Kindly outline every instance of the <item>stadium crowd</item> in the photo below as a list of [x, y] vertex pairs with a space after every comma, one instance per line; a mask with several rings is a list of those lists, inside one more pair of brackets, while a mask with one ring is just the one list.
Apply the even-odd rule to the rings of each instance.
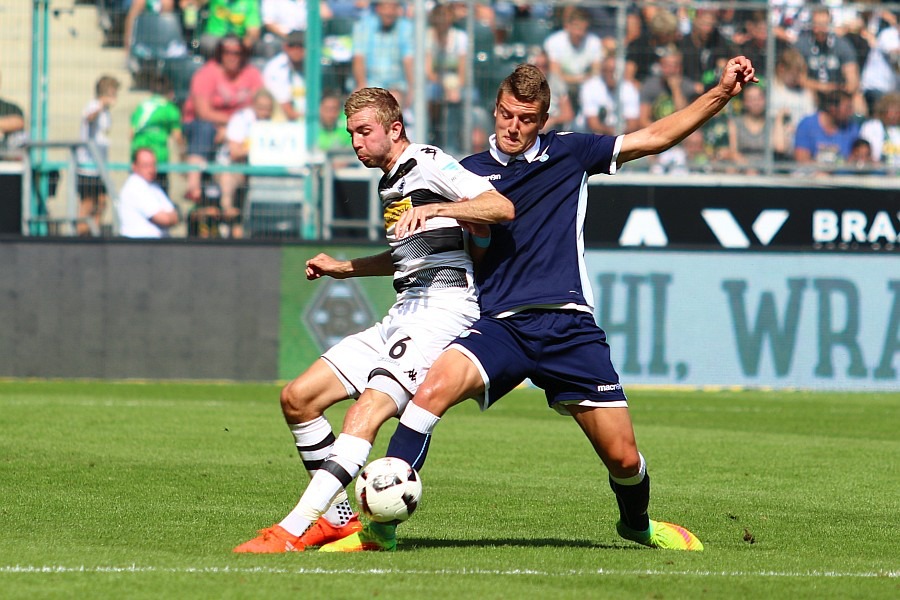
[[[804, 174], [882, 172], [900, 167], [900, 96], [897, 79], [900, 51], [897, 15], [879, 3], [851, 4], [835, 0], [821, 4], [777, 0], [757, 9], [748, 1], [739, 8], [698, 8], [685, 1], [627, 5], [623, 27], [616, 4], [500, 1], [474, 3], [474, 41], [470, 46], [467, 31], [468, 2], [428, 2], [424, 85], [415, 85], [413, 2], [343, 0], [318, 3], [324, 29], [321, 56], [323, 76], [319, 147], [323, 153], [351, 153], [340, 109], [347, 94], [364, 86], [389, 88], [402, 105], [411, 137], [417, 140], [412, 110], [416, 90], [427, 94], [428, 140], [457, 155], [484, 150], [490, 130], [496, 84], [520, 62], [531, 62], [546, 72], [553, 91], [551, 118], [546, 128], [613, 134], [632, 132], [685, 106], [717, 82], [723, 63], [736, 53], [749, 56], [761, 77], [759, 88], [735, 102], [683, 145], [628, 167], [659, 173], [717, 172], [755, 174], [765, 171], [770, 147], [776, 169]], [[131, 122], [132, 150], [152, 147], [160, 164], [183, 162], [196, 167], [186, 178], [186, 196], [200, 217], [226, 222], [231, 236], [240, 235], [240, 203], [247, 184], [238, 174], [205, 175], [204, 164], [234, 165], [247, 161], [248, 130], [258, 120], [304, 122], [306, 114], [305, 60], [307, 7], [305, 0], [95, 0], [106, 17], [106, 44], [123, 46], [136, 85], [152, 93], [136, 110]], [[127, 135], [124, 127], [108, 132], [94, 124], [97, 98], [85, 110], [82, 131], [102, 148], [104, 135]], [[470, 139], [462, 139], [465, 101], [472, 100]], [[158, 17], [175, 22], [176, 28], [148, 27]], [[162, 48], [162, 60], [143, 60], [153, 48]], [[96, 207], [97, 185], [84, 187]], [[192, 234], [217, 231], [194, 223]], [[164, 167], [156, 179], [165, 191], [167, 182]], [[770, 32], [774, 37], [775, 56], [768, 55]], [[170, 137], [180, 153], [169, 156]], [[153, 34], [175, 36], [152, 40]]]

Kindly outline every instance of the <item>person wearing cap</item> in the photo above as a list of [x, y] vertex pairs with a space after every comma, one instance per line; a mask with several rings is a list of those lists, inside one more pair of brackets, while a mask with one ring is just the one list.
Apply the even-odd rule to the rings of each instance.
[[268, 61], [263, 70], [263, 77], [264, 85], [272, 95], [288, 120], [294, 121], [303, 118], [306, 112], [306, 85], [304, 75], [305, 45], [305, 32], [298, 30], [290, 32], [285, 38], [282, 52], [278, 54]]

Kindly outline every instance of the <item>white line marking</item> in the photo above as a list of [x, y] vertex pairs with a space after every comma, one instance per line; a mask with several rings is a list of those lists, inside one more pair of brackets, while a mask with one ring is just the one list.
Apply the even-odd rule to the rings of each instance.
[[549, 576], [596, 575], [619, 576], [664, 576], [709, 577], [817, 578], [900, 578], [900, 571], [841, 572], [835, 571], [783, 572], [779, 571], [711, 571], [619, 570], [614, 569], [547, 571], [527, 569], [503, 570], [475, 569], [337, 569], [315, 568], [229, 567], [187, 567], [175, 568], [131, 565], [127, 566], [79, 566], [73, 567], [58, 565], [33, 566], [27, 565], [0, 566], [0, 573], [24, 574], [43, 573], [163, 573], [186, 574], [304, 574], [327, 575], [473, 575], [518, 576], [522, 575]]

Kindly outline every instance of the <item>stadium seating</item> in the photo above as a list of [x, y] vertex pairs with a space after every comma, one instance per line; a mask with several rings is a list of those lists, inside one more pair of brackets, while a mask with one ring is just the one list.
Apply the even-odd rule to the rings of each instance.
[[188, 50], [180, 20], [176, 13], [159, 14], [144, 12], [138, 16], [135, 21], [128, 62], [136, 88], [142, 88], [146, 85], [149, 74], [162, 71], [167, 61], [188, 56]]
[[171, 83], [175, 94], [175, 103], [181, 108], [188, 95], [192, 76], [203, 64], [202, 58], [194, 56], [185, 56], [165, 61], [162, 71]]

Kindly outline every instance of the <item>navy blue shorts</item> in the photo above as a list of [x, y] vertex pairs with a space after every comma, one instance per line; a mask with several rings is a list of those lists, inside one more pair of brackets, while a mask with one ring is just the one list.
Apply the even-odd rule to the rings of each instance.
[[562, 404], [585, 401], [591, 404], [611, 406], [627, 406], [626, 397], [612, 363], [605, 333], [596, 323], [592, 315], [583, 311], [565, 310], [528, 310], [504, 318], [482, 317], [450, 345], [468, 356], [480, 370], [485, 383], [485, 397], [482, 401], [482, 409], [488, 407], [527, 379], [544, 390], [549, 406], [565, 413]]

